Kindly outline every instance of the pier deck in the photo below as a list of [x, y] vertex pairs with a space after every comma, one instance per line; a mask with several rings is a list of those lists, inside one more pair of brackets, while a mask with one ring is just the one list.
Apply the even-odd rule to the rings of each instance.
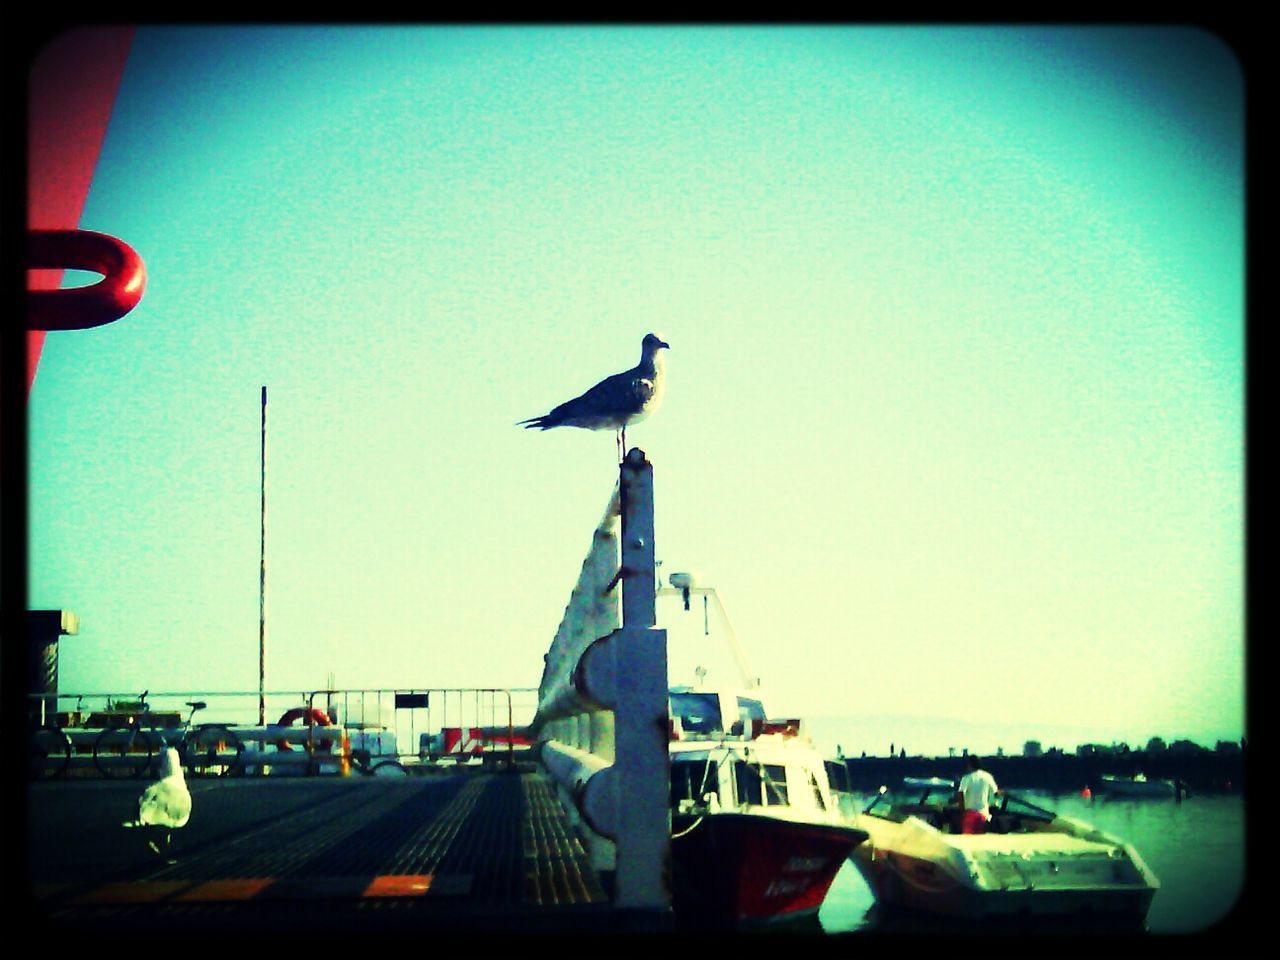
[[191, 779], [193, 811], [188, 825], [172, 832], [171, 865], [148, 849], [141, 832], [120, 826], [134, 814], [146, 780], [37, 782], [28, 786], [28, 892], [38, 913], [60, 930], [182, 929], [251, 930], [258, 933], [415, 931], [476, 933], [653, 928], [653, 915], [628, 915], [614, 908], [548, 783], [539, 773], [493, 772], [401, 777]]

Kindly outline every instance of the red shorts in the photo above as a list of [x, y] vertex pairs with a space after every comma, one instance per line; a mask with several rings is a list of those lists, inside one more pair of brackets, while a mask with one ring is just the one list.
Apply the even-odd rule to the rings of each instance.
[[964, 810], [961, 825], [963, 834], [976, 834], [985, 833], [987, 829], [987, 819], [979, 812], [975, 810]]

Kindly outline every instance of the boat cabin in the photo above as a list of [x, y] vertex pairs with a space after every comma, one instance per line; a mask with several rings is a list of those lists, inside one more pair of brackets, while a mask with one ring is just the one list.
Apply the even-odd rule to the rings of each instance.
[[770, 719], [760, 699], [744, 693], [673, 688], [670, 693], [670, 802], [674, 814], [689, 814], [752, 809], [789, 819], [833, 815], [836, 809], [823, 761], [807, 742], [801, 739], [799, 719]]
[[678, 686], [669, 692], [669, 711], [672, 740], [706, 738], [719, 739], [729, 736], [741, 737], [767, 720], [765, 710], [761, 699], [739, 693], [720, 691], [697, 690]]

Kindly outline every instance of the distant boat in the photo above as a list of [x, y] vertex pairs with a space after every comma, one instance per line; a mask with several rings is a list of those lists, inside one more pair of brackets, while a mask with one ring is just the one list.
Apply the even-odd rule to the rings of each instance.
[[1133, 797], [1179, 797], [1180, 784], [1176, 780], [1166, 779], [1148, 779], [1142, 772], [1130, 777], [1107, 775], [1101, 776], [1101, 790], [1105, 795]]

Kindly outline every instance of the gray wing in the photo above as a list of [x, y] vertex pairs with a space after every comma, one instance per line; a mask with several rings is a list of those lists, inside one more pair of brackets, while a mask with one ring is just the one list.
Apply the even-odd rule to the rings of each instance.
[[539, 427], [544, 430], [563, 425], [593, 427], [618, 426], [630, 417], [640, 412], [654, 393], [654, 383], [633, 370], [604, 379], [581, 395], [557, 406], [546, 415], [519, 422], [528, 428]]

